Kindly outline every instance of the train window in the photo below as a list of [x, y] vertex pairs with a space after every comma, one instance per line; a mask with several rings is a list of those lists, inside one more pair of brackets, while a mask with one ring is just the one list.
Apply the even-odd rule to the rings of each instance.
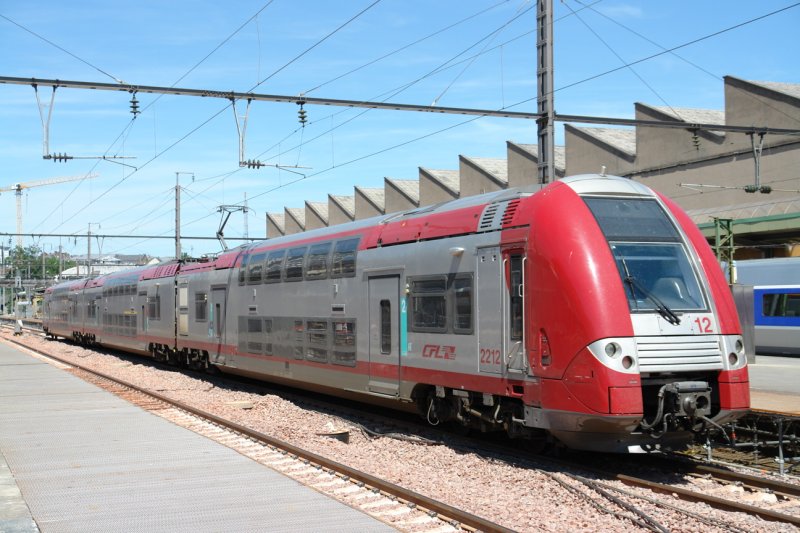
[[306, 352], [307, 359], [318, 362], [328, 362], [328, 326], [326, 320], [310, 320], [306, 322], [307, 347]]
[[252, 256], [248, 262], [247, 273], [247, 284], [260, 284], [262, 281], [262, 275], [266, 253], [260, 253]]
[[294, 320], [294, 339], [293, 354], [295, 359], [304, 359], [304, 342], [305, 338], [304, 331], [304, 320]]
[[473, 301], [472, 297], [473, 289], [473, 280], [471, 275], [464, 276], [460, 275], [455, 278], [452, 287], [454, 295], [453, 300], [454, 304], [453, 323], [453, 332], [459, 334], [471, 334], [473, 331], [473, 321], [472, 317], [473, 311]]
[[356, 328], [355, 330], [355, 320], [332, 320], [333, 338], [333, 349], [332, 362], [339, 365], [356, 366], [355, 339]]
[[283, 266], [283, 262], [285, 254], [285, 250], [276, 251], [270, 252], [267, 258], [266, 265], [266, 270], [264, 276], [265, 283], [273, 283], [281, 281], [281, 273]]
[[264, 352], [268, 355], [273, 355], [272, 330], [272, 319], [264, 319]]
[[262, 336], [263, 328], [263, 320], [259, 317], [247, 317], [247, 351], [250, 353], [261, 354], [263, 350]]
[[306, 279], [323, 279], [327, 278], [328, 272], [328, 258], [331, 246], [331, 243], [319, 243], [311, 246], [308, 254], [306, 270]]
[[513, 255], [509, 257], [510, 272], [509, 297], [510, 323], [510, 341], [521, 341], [523, 338], [523, 305], [522, 288], [523, 278], [522, 267], [523, 263], [522, 256], [517, 255]]
[[203, 292], [195, 292], [195, 321], [199, 322], [203, 322], [207, 320], [208, 313], [207, 310], [208, 300], [207, 293]]
[[680, 237], [676, 229], [656, 200], [652, 199], [610, 198], [599, 198], [585, 197], [585, 202], [593, 214], [605, 236], [610, 241], [635, 241], [652, 242], [679, 241]]
[[161, 320], [161, 314], [160, 295], [156, 294], [156, 295], [147, 298], [148, 308], [148, 317], [150, 320], [157, 321]]
[[673, 310], [687, 311], [705, 309], [705, 304], [700, 286], [684, 247], [678, 243], [634, 243], [612, 242], [610, 247], [616, 261], [619, 274], [628, 299], [629, 307], [633, 312], [655, 312], [661, 304]]
[[294, 248], [289, 250], [287, 256], [285, 266], [285, 274], [284, 279], [291, 281], [303, 280], [303, 268], [306, 250], [305, 246], [300, 248]]
[[435, 278], [411, 280], [411, 330], [422, 332], [446, 332], [447, 328], [446, 297], [447, 284], [445, 275]]
[[800, 317], [800, 293], [775, 293], [763, 295], [762, 305], [763, 315], [770, 317]]
[[391, 305], [389, 300], [380, 300], [381, 326], [381, 354], [390, 354], [392, 345], [391, 332]]
[[248, 262], [250, 256], [246, 254], [243, 255], [238, 275], [238, 279], [239, 285], [244, 285], [246, 281], [246, 278]]
[[356, 266], [356, 258], [358, 245], [360, 237], [338, 241], [335, 246], [331, 263], [331, 277], [351, 277], [355, 276]]

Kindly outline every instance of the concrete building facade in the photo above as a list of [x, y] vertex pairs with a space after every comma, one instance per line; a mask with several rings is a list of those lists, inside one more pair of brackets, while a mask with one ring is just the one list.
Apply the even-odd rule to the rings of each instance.
[[[556, 178], [585, 173], [604, 173], [624, 176], [641, 182], [671, 198], [688, 211], [708, 236], [713, 236], [715, 218], [732, 219], [734, 236], [741, 248], [737, 254], [756, 257], [800, 253], [800, 222], [800, 135], [752, 134], [697, 129], [694, 124], [735, 125], [800, 130], [800, 84], [752, 81], [726, 75], [724, 82], [725, 107], [718, 110], [633, 104], [635, 118], [650, 121], [686, 122], [686, 128], [664, 128], [642, 125], [633, 128], [565, 126], [565, 145], [555, 147]], [[325, 204], [308, 200], [304, 213], [297, 215], [287, 207], [283, 221], [276, 215], [268, 215], [268, 237], [396, 212], [486, 192], [537, 183], [537, 145], [507, 141], [506, 159], [459, 155], [457, 169], [431, 169], [420, 166], [418, 180], [384, 179], [383, 190], [356, 186], [353, 196], [328, 196], [327, 211], [322, 208]], [[771, 188], [769, 193], [748, 193], [757, 183]]]

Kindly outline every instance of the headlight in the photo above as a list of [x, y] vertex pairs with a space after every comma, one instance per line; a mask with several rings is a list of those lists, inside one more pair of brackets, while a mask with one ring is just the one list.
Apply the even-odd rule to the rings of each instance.
[[737, 339], [735, 344], [735, 348], [736, 352], [740, 354], [743, 353], [744, 347], [742, 339]]
[[736, 367], [739, 360], [738, 355], [735, 353], [730, 353], [728, 356], [729, 363], [731, 367]]
[[613, 358], [620, 354], [621, 350], [620, 345], [615, 342], [611, 342], [605, 345], [605, 352], [607, 356]]

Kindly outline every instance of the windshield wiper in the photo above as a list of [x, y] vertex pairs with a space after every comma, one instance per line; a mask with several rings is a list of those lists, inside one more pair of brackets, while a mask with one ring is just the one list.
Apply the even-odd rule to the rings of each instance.
[[670, 323], [674, 325], [679, 325], [681, 321], [680, 317], [674, 312], [657, 297], [640, 283], [630, 273], [626, 262], [624, 258], [620, 257], [626, 275], [624, 281], [629, 284], [634, 301], [636, 301], [635, 289], [639, 289], [643, 296], [650, 300], [654, 305], [659, 314]]

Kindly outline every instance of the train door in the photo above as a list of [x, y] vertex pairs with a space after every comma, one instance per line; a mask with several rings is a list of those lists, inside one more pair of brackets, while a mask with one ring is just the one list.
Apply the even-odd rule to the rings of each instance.
[[148, 323], [147, 309], [148, 305], [147, 298], [147, 290], [145, 289], [137, 292], [137, 306], [139, 310], [139, 315], [140, 319], [139, 328], [141, 333], [147, 333], [149, 324]]
[[209, 354], [211, 362], [224, 362], [224, 355], [221, 349], [224, 342], [223, 337], [226, 313], [225, 314], [226, 292], [226, 287], [212, 287], [210, 316], [209, 325], [209, 336], [213, 338], [213, 341], [216, 346], [213, 353]]
[[503, 252], [504, 275], [503, 286], [504, 302], [503, 306], [504, 322], [504, 364], [509, 374], [524, 374], [527, 370], [527, 359], [525, 355], [525, 307], [524, 302], [525, 280], [525, 265], [526, 259], [524, 253], [521, 249], [510, 249]]
[[189, 332], [189, 309], [188, 286], [188, 281], [178, 281], [177, 300], [177, 331], [180, 336], [188, 336]]
[[479, 371], [486, 373], [500, 374], [502, 370], [502, 361], [504, 340], [503, 335], [503, 300], [502, 291], [498, 289], [498, 285], [502, 282], [503, 274], [501, 255], [499, 247], [478, 248], [476, 271], [477, 299], [476, 297]]
[[387, 276], [368, 278], [369, 318], [369, 391], [394, 396], [399, 395], [400, 361], [400, 347], [399, 322], [400, 312], [399, 305], [400, 276]]

